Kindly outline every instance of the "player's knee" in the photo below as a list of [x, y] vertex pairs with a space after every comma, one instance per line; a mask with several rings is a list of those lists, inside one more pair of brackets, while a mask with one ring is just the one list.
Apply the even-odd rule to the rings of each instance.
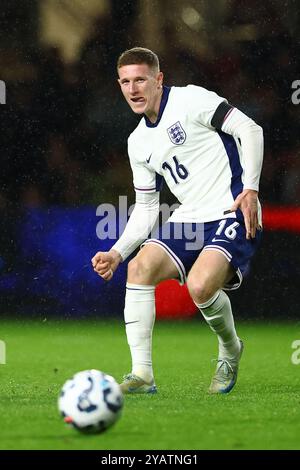
[[193, 300], [198, 304], [204, 303], [208, 301], [208, 300], [214, 296], [216, 290], [213, 286], [209, 281], [210, 280], [201, 279], [193, 277], [189, 277], [187, 281], [187, 286], [190, 294]]
[[155, 279], [153, 267], [151, 265], [150, 261], [144, 258], [140, 257], [135, 257], [129, 262], [128, 267], [127, 282], [135, 284], [144, 284], [155, 285]]

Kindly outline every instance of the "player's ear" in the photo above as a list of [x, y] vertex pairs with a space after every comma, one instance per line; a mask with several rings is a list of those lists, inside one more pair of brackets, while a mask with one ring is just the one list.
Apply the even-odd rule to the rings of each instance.
[[157, 78], [158, 88], [162, 88], [163, 82], [163, 77], [164, 79], [163, 72], [159, 72], [157, 75]]

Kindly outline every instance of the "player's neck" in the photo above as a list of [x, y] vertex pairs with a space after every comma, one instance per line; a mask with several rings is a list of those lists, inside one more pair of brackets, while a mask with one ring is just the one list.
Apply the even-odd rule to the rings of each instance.
[[163, 93], [163, 86], [159, 91], [159, 93], [155, 101], [154, 105], [152, 109], [145, 113], [147, 117], [153, 125], [156, 121], [157, 121], [159, 113], [160, 107], [161, 102]]

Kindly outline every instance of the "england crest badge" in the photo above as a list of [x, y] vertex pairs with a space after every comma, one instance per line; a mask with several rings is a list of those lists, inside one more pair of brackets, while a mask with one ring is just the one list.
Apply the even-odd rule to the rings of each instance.
[[185, 142], [186, 138], [186, 134], [180, 122], [178, 120], [177, 122], [168, 128], [167, 131], [170, 139], [173, 144], [177, 145], [181, 145]]

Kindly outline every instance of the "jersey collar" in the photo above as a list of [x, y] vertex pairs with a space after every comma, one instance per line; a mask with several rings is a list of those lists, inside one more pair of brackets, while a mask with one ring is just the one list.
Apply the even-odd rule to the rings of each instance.
[[163, 113], [168, 101], [169, 95], [171, 88], [166, 86], [163, 86], [163, 92], [162, 96], [159, 110], [158, 117], [155, 123], [152, 123], [148, 118], [145, 114], [144, 116], [146, 126], [152, 128], [157, 127], [161, 119]]

